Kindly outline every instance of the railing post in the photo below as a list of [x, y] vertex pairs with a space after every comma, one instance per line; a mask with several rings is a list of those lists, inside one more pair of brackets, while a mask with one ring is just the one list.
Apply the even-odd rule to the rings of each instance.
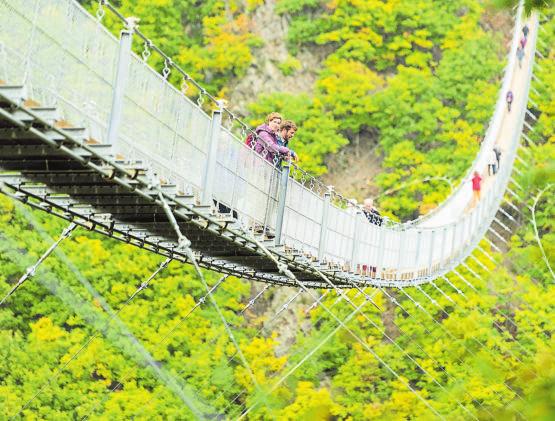
[[401, 268], [401, 262], [403, 258], [405, 251], [405, 245], [406, 241], [403, 237], [407, 235], [407, 231], [403, 230], [399, 232], [399, 248], [396, 265], [395, 270], [395, 276], [396, 280], [401, 280], [400, 276]]
[[467, 215], [464, 217], [463, 230], [463, 231], [466, 234], [462, 234], [465, 235], [463, 243], [465, 245], [470, 243], [471, 231], [472, 227], [472, 223], [471, 219], [472, 215]]
[[278, 205], [276, 222], [275, 237], [275, 245], [278, 246], [281, 244], [281, 238], [283, 223], [286, 202], [287, 194], [287, 190], [289, 178], [290, 170], [290, 163], [286, 162], [281, 169], [280, 179], [279, 184], [279, 190]]
[[451, 250], [450, 259], [454, 259], [453, 258], [455, 254], [456, 240], [456, 238], [458, 223], [457, 224], [456, 222], [451, 225], [452, 226], [453, 234], [452, 239]]
[[416, 245], [415, 254], [415, 258], [413, 266], [414, 270], [418, 271], [419, 267], [418, 265], [418, 261], [420, 256], [421, 240], [422, 236], [422, 231], [418, 230], [416, 236], [417, 234]]
[[380, 274], [381, 279], [385, 279], [384, 274], [384, 263], [385, 245], [385, 241], [386, 229], [383, 225], [378, 228], [379, 229], [378, 250], [378, 256], [376, 264], [376, 278], [378, 278], [378, 271]]
[[324, 197], [322, 215], [319, 244], [318, 251], [318, 260], [322, 261], [324, 256], [327, 245], [328, 227], [329, 210], [331, 206], [331, 197], [333, 189], [333, 186], [328, 186], [328, 190], [324, 193]]
[[474, 237], [474, 233], [477, 228], [478, 228], [477, 223], [477, 211], [476, 213], [474, 209], [472, 212], [471, 210], [470, 220], [469, 239], [470, 240]]
[[354, 216], [354, 227], [353, 240], [351, 260], [352, 268], [352, 272], [356, 272], [359, 255], [359, 246], [361, 225], [363, 214], [361, 210], [357, 210], [356, 214]]
[[218, 146], [221, 135], [222, 115], [224, 104], [224, 100], [218, 100], [217, 103], [218, 107], [213, 113], [207, 139], [208, 145], [207, 161], [206, 163], [200, 198], [201, 204], [208, 206], [212, 205], [216, 166], [218, 150]]
[[131, 59], [131, 55], [132, 37], [138, 22], [138, 18], [130, 17], [126, 19], [126, 28], [120, 32], [120, 38], [114, 83], [113, 88], [112, 104], [108, 126], [107, 138], [106, 143], [113, 146], [114, 150], [116, 150], [118, 139], [119, 128], [121, 121], [123, 105], [123, 101], [128, 78]]
[[441, 242], [440, 253], [440, 260], [439, 258], [440, 265], [443, 265], [444, 259], [444, 252], [446, 249], [447, 231], [447, 227], [444, 227], [442, 230]]
[[435, 242], [435, 236], [436, 230], [432, 228], [430, 235], [430, 247], [429, 251], [427, 269], [428, 275], [431, 275], [432, 271], [433, 261], [433, 257]]

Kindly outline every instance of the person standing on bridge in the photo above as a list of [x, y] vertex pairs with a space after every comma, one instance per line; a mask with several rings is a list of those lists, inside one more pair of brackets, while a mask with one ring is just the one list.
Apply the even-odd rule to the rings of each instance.
[[519, 64], [519, 68], [522, 68], [522, 63], [525, 53], [524, 55], [524, 50], [523, 48], [519, 46], [517, 49], [516, 54]]
[[520, 40], [520, 47], [524, 50], [525, 47], [527, 42], [527, 39], [524, 35]]
[[529, 29], [529, 28], [527, 24], [526, 23], [522, 29], [523, 34], [526, 39], [528, 37]]
[[283, 156], [289, 158], [290, 156], [290, 150], [285, 146], [281, 146], [278, 141], [278, 133], [282, 120], [282, 118], [280, 114], [276, 112], [272, 112], [267, 117], [265, 123], [256, 128], [256, 132], [258, 136], [255, 147], [255, 151], [260, 155], [265, 156], [266, 160], [276, 166], [280, 162], [279, 159]]
[[472, 183], [472, 188], [473, 194], [471, 206], [472, 207], [476, 206], [479, 200], [480, 200], [481, 188], [481, 184], [482, 178], [477, 171], [474, 171], [473, 178], [471, 179]]
[[366, 198], [363, 203], [363, 211], [365, 216], [369, 222], [380, 227], [383, 223], [383, 218], [379, 212], [374, 205], [374, 200], [371, 198]]
[[[281, 124], [279, 132], [277, 136], [279, 146], [284, 146], [288, 148], [290, 152], [291, 158], [296, 162], [298, 161], [298, 157], [296, 153], [291, 149], [290, 149], [288, 145], [290, 140], [293, 138], [297, 131], [297, 126], [293, 121], [289, 120], [284, 120]], [[280, 161], [282, 160], [280, 157]]]
[[495, 153], [495, 149], [492, 149], [492, 150], [489, 157], [488, 170], [488, 176], [491, 176], [496, 174], [497, 170], [497, 156]]
[[509, 90], [506, 95], [506, 99], [508, 110], [509, 113], [511, 110], [511, 106], [514, 98], [513, 94], [511, 90]]
[[497, 171], [499, 171], [500, 165], [500, 161], [501, 155], [502, 153], [500, 148], [499, 145], [495, 144], [493, 148], [493, 152], [494, 152], [497, 165]]

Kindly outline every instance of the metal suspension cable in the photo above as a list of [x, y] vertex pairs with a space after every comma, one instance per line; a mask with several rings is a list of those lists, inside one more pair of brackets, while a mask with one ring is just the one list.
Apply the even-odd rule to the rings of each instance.
[[[270, 321], [264, 323], [264, 325], [255, 333], [254, 337], [256, 337], [263, 332], [263, 330], [267, 328], [273, 321], [277, 319], [277, 315], [282, 313], [282, 311], [278, 311], [272, 318]], [[228, 391], [233, 386], [229, 386], [218, 394], [214, 400], [216, 401]], [[228, 405], [224, 410], [232, 404], [239, 396], [247, 392], [247, 389], [243, 389]], [[226, 363], [228, 366], [237, 355], [237, 350], [233, 355], [228, 358]], [[285, 306], [292, 302], [292, 298], [290, 296], [283, 305], [278, 308], [281, 310]], [[261, 296], [260, 292], [256, 297], [249, 301], [249, 303]], [[177, 373], [178, 377], [186, 370], [184, 369]], [[261, 292], [264, 292], [269, 286], [268, 284]], [[274, 377], [278, 374], [276, 373], [268, 378], [270, 379]], [[300, 294], [294, 294], [294, 299]], [[290, 355], [289, 357], [296, 355], [297, 351], [296, 353]], [[141, 407], [147, 404], [145, 402]], [[149, 400], [147, 403], [151, 401]], [[214, 343], [214, 341], [211, 342]]]
[[544, 261], [552, 277], [553, 281], [555, 281], [555, 274], [551, 266], [548, 258], [543, 247], [539, 234], [536, 221], [535, 213], [536, 207], [539, 201], [543, 194], [553, 186], [553, 184], [548, 184], [545, 188], [540, 191], [535, 198], [533, 204], [531, 211], [532, 215], [532, 221], [536, 240], [540, 249]]
[[[411, 296], [406, 293], [404, 289], [400, 289], [401, 292], [406, 295], [415, 307], [431, 318], [434, 323], [440, 327], [443, 332], [449, 336], [453, 341], [459, 341], [451, 332], [435, 319], [432, 315], [428, 313], [420, 303], [414, 300]], [[476, 357], [475, 353], [473, 352], [461, 341], [463, 348], [470, 354]], [[504, 381], [503, 386], [508, 390], [509, 390], [513, 393], [515, 393]], [[500, 393], [492, 388], [492, 392], [501, 399]], [[457, 357], [458, 360], [464, 367], [465, 363], [461, 359]], [[514, 410], [518, 415], [523, 416], [518, 410]], [[515, 394], [518, 398], [522, 400], [519, 394]], [[426, 327], [425, 329], [432, 334]]]
[[132, 293], [128, 298], [113, 315], [111, 315], [102, 328], [98, 330], [92, 335], [89, 338], [63, 365], [58, 367], [54, 373], [47, 380], [41, 387], [23, 406], [14, 417], [19, 415], [44, 391], [49, 387], [52, 381], [56, 380], [65, 368], [83, 352], [94, 339], [99, 336], [119, 314], [132, 300], [135, 296], [145, 289], [158, 273], [168, 265], [171, 259], [169, 258], [162, 262], [159, 266], [149, 277], [149, 278], [140, 285], [135, 292]]
[[471, 253], [467, 259], [471, 259], [479, 266], [484, 270], [489, 273], [491, 273], [491, 270], [483, 263], [472, 254]]
[[[387, 288], [379, 287], [382, 292], [394, 306], [398, 307], [414, 321], [418, 322], [415, 316], [404, 307], [397, 299], [387, 292]], [[454, 376], [449, 373], [441, 363], [431, 356], [421, 347], [419, 347], [426, 356], [433, 361], [448, 378], [456, 382], [457, 380]], [[476, 398], [468, 391], [465, 386], [465, 394], [474, 402], [478, 405], [485, 411], [493, 418], [493, 414]], [[426, 334], [435, 339], [436, 337], [434, 334], [423, 325], [422, 325]], [[455, 357], [461, 365], [461, 368], [465, 366], [464, 362], [457, 356]], [[394, 322], [393, 322], [402, 333], [404, 331]], [[405, 332], [403, 333], [408, 336], [410, 336]]]
[[[448, 316], [450, 315], [445, 310], [438, 302], [438, 301], [433, 298], [427, 293], [419, 286], [416, 286], [417, 290], [423, 294], [432, 304], [439, 308], [442, 313]], [[523, 361], [515, 355], [509, 349], [505, 350], [515, 359], [522, 365]], [[486, 316], [486, 314], [477, 306], [472, 305], [472, 310], [477, 310], [480, 314]], [[492, 322], [498, 329], [502, 331], [502, 327], [498, 325], [494, 319]], [[526, 352], [526, 349], [517, 341], [515, 339], [514, 342], [521, 346]], [[454, 304], [461, 309], [464, 309], [456, 303]], [[499, 350], [502, 350], [501, 346]]]
[[[361, 311], [361, 315], [375, 328], [385, 337], [387, 338], [390, 343], [398, 349], [425, 374], [438, 386], [445, 392], [448, 393], [440, 382], [427, 370], [423, 367], [408, 353], [392, 338], [382, 329], [365, 313]], [[379, 306], [356, 284], [350, 281], [349, 284], [358, 290], [362, 294], [365, 296], [366, 300], [370, 301], [378, 310], [381, 310]], [[314, 268], [319, 276], [331, 285], [333, 285], [319, 269]], [[474, 416], [461, 402], [457, 400], [457, 404], [473, 418]], [[348, 302], [353, 307], [357, 307], [342, 291], [340, 293], [344, 300]], [[394, 321], [395, 326], [400, 329]], [[419, 345], [421, 351], [425, 352]]]
[[[321, 307], [333, 318], [350, 334], [380, 363], [403, 384], [435, 415], [442, 420], [443, 418], [431, 404], [427, 401], [407, 382], [390, 366], [369, 347], [367, 343], [360, 338], [357, 334], [350, 329], [326, 306], [322, 304]], [[251, 238], [257, 245], [276, 265], [280, 273], [286, 276], [292, 281], [296, 283], [308, 293], [313, 299], [317, 299], [311, 291], [303, 285], [289, 269], [286, 263], [281, 262], [259, 241], [254, 237]], [[335, 290], [339, 290], [326, 276], [321, 277]], [[240, 417], [243, 418], [254, 407], [251, 407]]]
[[[445, 297], [452, 303], [456, 306], [462, 309], [463, 307], [458, 304], [455, 300], [448, 295], [440, 288], [434, 283], [433, 286]], [[531, 356], [530, 351], [523, 346], [517, 338], [513, 338], [513, 342], [519, 346], [526, 355]], [[499, 308], [498, 312], [504, 316], [506, 320], [512, 324], [515, 328], [519, 327], [503, 312]], [[472, 309], [476, 310], [482, 315], [487, 317], [488, 316], [481, 308], [476, 305], [472, 305]], [[492, 323], [499, 331], [503, 331], [503, 327], [500, 325], [493, 318]], [[457, 291], [462, 297], [467, 298], [463, 291], [457, 288]], [[442, 277], [445, 279], [445, 276]]]
[[[253, 371], [240, 348], [239, 344], [236, 340], [231, 329], [219, 307], [217, 303], [213, 297], [209, 294], [209, 299], [216, 310], [231, 340], [236, 348], [238, 354], [243, 364], [248, 371], [250, 376], [253, 383], [256, 388], [260, 389], [260, 386], [257, 381]], [[193, 255], [191, 250], [189, 258], [193, 260], [192, 261], [196, 271], [201, 281], [208, 291], [208, 286], [205, 280], [200, 268]]]
[[[178, 243], [194, 267], [198, 277], [205, 289], [210, 291], [200, 267], [197, 262], [192, 250], [190, 246], [191, 244], [190, 240], [182, 233], [178, 223], [170, 207], [161, 191], [159, 189], [159, 198], [162, 204], [167, 217], [171, 224], [178, 238]], [[212, 295], [208, 293], [209, 299], [219, 316], [230, 339], [234, 345], [243, 364], [247, 370], [255, 387], [260, 390], [260, 387], [253, 372], [233, 334], [233, 333], [224, 316], [220, 308]]]
[[[263, 330], [267, 328], [269, 323], [276, 319], [275, 315], [270, 322], [267, 323], [261, 328], [258, 331], [254, 336], [258, 336]], [[300, 349], [288, 355], [288, 360], [300, 353], [303, 349]], [[228, 391], [232, 387], [228, 387], [228, 388], [222, 391], [216, 398], [216, 400]], [[332, 308], [341, 301], [340, 297], [328, 308]], [[237, 398], [248, 390], [244, 389], [233, 399], [234, 402]], [[279, 372], [277, 372], [267, 378], [269, 380], [277, 376]], [[321, 315], [313, 324], [317, 324], [322, 319]], [[236, 354], [233, 354], [228, 361], [229, 364], [233, 358]], [[283, 306], [280, 306], [280, 310], [284, 307], [285, 303]], [[291, 301], [289, 298], [287, 302]], [[309, 307], [312, 308], [314, 304]], [[321, 300], [322, 296], [318, 299]], [[295, 294], [296, 297], [299, 294]], [[229, 405], [225, 408], [229, 407]]]
[[263, 289], [251, 299], [249, 301], [244, 307], [241, 311], [240, 314], [243, 315], [247, 309], [248, 309], [253, 305], [254, 305], [258, 298], [261, 297], [266, 290], [269, 289], [270, 285], [271, 284], [266, 284]]
[[[513, 325], [514, 327], [518, 329], [518, 325], [512, 320], [513, 319], [499, 308], [499, 313], [503, 315], [509, 323]], [[440, 276], [459, 294], [463, 295], [463, 292], [448, 280], [445, 275]], [[524, 307], [530, 311], [534, 312], [535, 310], [525, 301], [519, 302], [519, 305]], [[514, 261], [511, 263], [519, 270], [525, 270], [524, 264], [523, 266]], [[548, 339], [550, 339], [550, 337], [547, 333], [542, 330], [543, 335]], [[523, 292], [528, 292], [528, 290], [524, 288]], [[522, 288], [522, 283], [518, 285]], [[484, 254], [487, 254], [487, 252], [483, 251]], [[483, 279], [481, 276], [479, 279]]]
[[[407, 357], [419, 369], [424, 373], [443, 391], [448, 394], [447, 390], [444, 387], [434, 376], [419, 363], [407, 352], [392, 338], [382, 329], [365, 313], [361, 311], [361, 315], [375, 328], [391, 343]], [[460, 408], [467, 413], [473, 418], [477, 420], [477, 418], [457, 399], [455, 399]], [[344, 298], [351, 306], [355, 306], [353, 302], [349, 298], [345, 296]], [[404, 332], [393, 320], [392, 322], [400, 331], [404, 333]], [[424, 351], [420, 345], [416, 344], [419, 349], [423, 352], [429, 357], [428, 354]], [[353, 285], [362, 292], [358, 286], [355, 284]], [[370, 301], [375, 305], [375, 304], [371, 299]], [[381, 287], [378, 289], [382, 289]]]
[[[167, 340], [180, 325], [199, 307], [206, 302], [207, 297], [214, 293], [217, 289], [228, 277], [228, 275], [224, 275], [209, 289], [207, 293], [196, 301], [194, 306], [182, 317], [179, 320], [155, 345], [153, 349], [155, 350]], [[133, 373], [133, 369], [129, 369], [119, 380], [105, 395], [100, 402], [95, 405], [82, 419], [83, 420], [89, 418], [94, 411], [103, 404], [111, 393], [118, 389], [129, 376]], [[150, 400], [144, 404], [141, 406], [147, 405]]]
[[71, 222], [62, 232], [58, 239], [40, 256], [36, 263], [29, 267], [23, 275], [19, 279], [15, 285], [7, 292], [0, 302], [1, 307], [9, 297], [14, 294], [17, 289], [30, 277], [34, 275], [37, 269], [46, 259], [58, 246], [62, 241], [68, 238], [75, 229], [76, 229], [77, 225]]
[[[451, 282], [448, 279], [445, 275], [442, 275], [442, 278], [461, 296], [466, 297], [463, 291]], [[515, 329], [519, 329], [518, 325], [513, 321], [511, 317], [500, 309], [497, 309], [498, 312], [505, 317], [505, 318], [510, 324], [514, 326]], [[519, 304], [527, 308], [530, 312], [535, 310], [524, 301]], [[467, 280], [459, 273], [457, 276], [464, 281]], [[548, 339], [551, 337], [544, 332], [543, 331], [544, 336]], [[482, 280], [484, 278], [478, 277]], [[523, 291], [527, 292], [526, 290]]]
[[488, 253], [479, 245], [477, 245], [476, 249], [477, 249], [489, 259], [490, 261], [496, 265], [497, 265], [497, 263], [493, 257]]
[[[98, 7], [96, 15], [100, 23], [105, 15], [104, 6], [109, 10], [127, 27], [133, 30], [133, 32], [144, 41], [143, 61], [149, 58], [151, 50], [155, 51], [163, 60], [164, 64], [163, 77], [167, 79], [173, 67], [180, 74], [183, 79], [182, 85], [186, 85], [189, 83], [195, 87], [199, 92], [198, 104], [202, 106], [201, 98], [206, 97], [213, 103], [219, 106], [218, 99], [211, 94], [182, 68], [168, 55], [160, 48], [156, 45], [144, 34], [140, 30], [136, 22], [132, 26], [124, 15], [108, 0], [98, 0]], [[232, 111], [227, 107], [222, 107], [222, 111], [229, 116], [232, 123], [235, 122], [240, 126], [242, 131], [241, 135], [244, 139], [247, 131], [248, 132], [263, 143], [265, 143], [259, 136], [253, 128], [243, 121]], [[299, 173], [302, 179], [309, 180], [312, 185], [317, 186], [318, 190], [327, 191], [327, 185], [307, 172], [293, 162], [289, 163], [295, 171]], [[331, 193], [336, 201], [346, 205], [350, 200], [338, 192], [332, 191]], [[390, 223], [397, 224], [387, 219]]]
[[[228, 408], [242, 395], [248, 390], [244, 389], [236, 395], [220, 413], [221, 414], [225, 415], [226, 413], [227, 408]], [[288, 355], [288, 359], [290, 359], [300, 353], [303, 349], [299, 349], [293, 353]], [[337, 303], [341, 301], [341, 298], [338, 298], [329, 308], [333, 308]], [[276, 372], [267, 378], [270, 380], [276, 377], [277, 377], [278, 373]], [[240, 406], [239, 409], [244, 408], [247, 404], [246, 402]], [[317, 324], [322, 318], [322, 316], [318, 318], [314, 324]], [[310, 308], [313, 306], [311, 304]], [[222, 395], [221, 393], [218, 397]], [[357, 296], [359, 295], [358, 293]], [[322, 298], [321, 296], [320, 299]]]
[[[479, 244], [475, 247], [479, 251], [489, 260], [496, 266], [500, 263], [495, 259], [486, 251]], [[523, 215], [521, 211], [516, 207], [507, 199], [505, 197], [505, 201], [518, 212]], [[485, 240], [494, 248], [499, 252], [501, 252], [486, 236]], [[515, 262], [511, 262], [520, 270], [524, 270], [524, 265], [519, 265]], [[500, 313], [505, 316], [510, 323], [517, 327], [511, 319], [510, 317], [503, 313]], [[508, 217], [514, 220], [509, 214], [505, 212], [501, 206], [498, 208]], [[483, 264], [480, 266], [489, 273], [492, 271]], [[534, 212], [535, 206], [529, 207], [531, 212]], [[480, 261], [477, 258], [472, 255], [472, 256], [477, 263]], [[534, 225], [534, 221], [530, 217], [529, 221]], [[482, 277], [478, 275], [477, 278], [482, 280]], [[526, 303], [522, 303], [524, 304], [533, 311]], [[536, 241], [539, 239], [536, 235]], [[552, 185], [550, 185], [546, 188], [548, 188]], [[445, 278], [445, 276], [442, 277]]]
[[[427, 294], [423, 293], [424, 296], [446, 316], [449, 318], [450, 314], [444, 310], [442, 306], [434, 299]], [[485, 350], [493, 357], [495, 357], [492, 352], [483, 342], [473, 337], [471, 339], [478, 344], [481, 348]], [[506, 350], [511, 356], [519, 362], [522, 363], [522, 361], [509, 350]], [[410, 297], [406, 292], [404, 288], [400, 290], [402, 290], [404, 294]], [[514, 393], [519, 394], [517, 392], [511, 389]], [[500, 348], [501, 352], [503, 350]]]
[[[297, 364], [280, 377], [267, 393], [268, 395], [272, 392], [309, 359], [322, 346], [343, 326], [339, 324], [322, 338], [317, 345], [305, 354]], [[348, 323], [360, 310], [364, 306], [370, 301], [368, 300], [364, 300], [359, 307], [359, 310], [352, 311], [343, 321], [343, 323]], [[246, 412], [243, 411], [239, 419], [243, 417], [259, 403], [260, 399], [255, 402], [251, 408], [247, 408], [247, 401], [239, 408], [245, 408]], [[343, 301], [341, 297], [338, 297], [332, 306], [329, 307], [330, 309], [338, 303]], [[277, 377], [278, 373], [276, 373], [269, 378], [270, 379]], [[301, 352], [299, 351], [289, 356], [289, 358]], [[330, 325], [333, 321], [329, 319], [329, 323]], [[229, 405], [223, 410], [225, 411], [230, 405]], [[375, 291], [372, 295], [373, 297], [376, 293]], [[321, 316], [318, 321], [322, 319]], [[238, 395], [235, 399], [237, 399]]]
[[[425, 314], [449, 336], [453, 340], [457, 341], [457, 338], [441, 323], [436, 320], [422, 305], [406, 292], [406, 288], [398, 288], [413, 304], [417, 308]], [[504, 381], [503, 383], [504, 386], [518, 397], [518, 399], [522, 400], [522, 397], [508, 385]], [[461, 343], [466, 351], [475, 357], [477, 355], [462, 342]], [[479, 345], [485, 350], [488, 351], [483, 345]], [[514, 410], [521, 415], [519, 411]], [[494, 393], [499, 394], [495, 390]]]
[[[363, 301], [360, 306], [359, 306], [352, 312], [340, 323], [326, 336], [292, 368], [273, 385], [267, 393], [268, 395], [274, 391], [292, 374], [307, 360], [319, 350], [330, 338], [334, 336], [336, 332], [352, 319], [360, 310], [363, 306], [367, 304], [367, 301]], [[240, 415], [239, 420], [243, 419], [248, 413], [258, 405], [258, 402], [255, 402]]]
[[[474, 291], [474, 292], [479, 293], [479, 292], [476, 288], [476, 287], [457, 271], [453, 271], [457, 277], [463, 281], [466, 285]], [[527, 304], [529, 303], [523, 302], [520, 304], [524, 304], [530, 311], [534, 311], [534, 309]], [[476, 278], [477, 279], [483, 280], [483, 279], [479, 274], [473, 273], [473, 274]], [[510, 317], [506, 314], [499, 310], [499, 313], [506, 317], [510, 321]], [[512, 323], [517, 329], [518, 327], [513, 321]], [[444, 274], [442, 276], [443, 279], [447, 279]], [[456, 289], [453, 285], [453, 284], [450, 283], [451, 286]], [[457, 292], [461, 293], [461, 291], [457, 289]]]
[[[423, 367], [391, 337], [382, 329], [365, 313], [361, 312], [360, 314], [375, 328], [395, 347], [409, 360], [416, 365], [416, 367], [429, 377], [432, 381], [446, 393], [448, 393], [441, 383], [427, 370]], [[373, 304], [379, 310], [381, 310], [375, 303], [356, 283], [348, 282], [356, 289], [365, 296], [365, 298]], [[473, 418], [477, 419], [459, 400], [455, 399], [458, 405]], [[356, 308], [356, 306], [342, 291], [341, 294], [342, 298], [349, 303], [352, 307]], [[323, 279], [327, 278], [319, 269], [315, 269], [320, 277]], [[399, 328], [395, 322], [393, 323]], [[424, 350], [420, 347], [422, 351]]]
[[[268, 325], [274, 322], [282, 312], [286, 310], [296, 298], [300, 295], [299, 291], [298, 291], [287, 299], [285, 303], [279, 307], [277, 312], [273, 315], [271, 319], [263, 324], [263, 325], [254, 335], [255, 338], [260, 334], [266, 329], [267, 329]], [[234, 357], [238, 355], [237, 351], [231, 355], [228, 359], [227, 363], [230, 364]]]

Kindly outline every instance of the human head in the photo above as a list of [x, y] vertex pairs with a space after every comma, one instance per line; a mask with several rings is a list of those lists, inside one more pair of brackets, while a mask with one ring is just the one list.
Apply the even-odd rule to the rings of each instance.
[[366, 198], [363, 203], [363, 205], [366, 210], [370, 210], [374, 209], [374, 200], [371, 198]]
[[478, 171], [474, 171], [474, 176], [479, 176], [479, 175]]
[[278, 132], [280, 125], [282, 121], [282, 117], [280, 114], [276, 112], [271, 112], [266, 118], [266, 123], [274, 133]]
[[289, 120], [284, 120], [281, 124], [280, 129], [281, 135], [284, 139], [285, 140], [290, 140], [295, 134], [297, 130], [297, 126], [296, 125], [293, 121]]

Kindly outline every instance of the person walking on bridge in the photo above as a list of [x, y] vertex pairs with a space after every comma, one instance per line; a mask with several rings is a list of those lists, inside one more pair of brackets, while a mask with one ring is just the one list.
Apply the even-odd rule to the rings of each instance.
[[497, 170], [497, 158], [494, 150], [493, 148], [489, 156], [488, 171], [488, 176], [491, 176], [496, 174]]
[[524, 55], [524, 50], [523, 48], [519, 46], [517, 49], [516, 54], [519, 64], [519, 68], [522, 68], [522, 63], [525, 53]]
[[522, 29], [523, 34], [526, 39], [528, 37], [529, 29], [529, 28], [527, 24], [526, 23]]
[[472, 187], [473, 195], [471, 204], [471, 208], [475, 207], [479, 201], [480, 200], [481, 188], [481, 184], [482, 178], [477, 171], [474, 171], [473, 178], [471, 179], [472, 183]]
[[524, 50], [525, 47], [527, 43], [527, 39], [526, 37], [522, 37], [520, 40], [520, 47]]
[[502, 153], [500, 148], [499, 145], [495, 144], [493, 148], [493, 152], [494, 152], [497, 165], [497, 171], [499, 171], [500, 165], [500, 161], [501, 155]]
[[514, 98], [513, 93], [511, 90], [509, 90], [506, 95], [506, 99], [508, 110], [509, 113], [511, 110], [511, 106]]

